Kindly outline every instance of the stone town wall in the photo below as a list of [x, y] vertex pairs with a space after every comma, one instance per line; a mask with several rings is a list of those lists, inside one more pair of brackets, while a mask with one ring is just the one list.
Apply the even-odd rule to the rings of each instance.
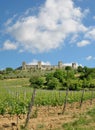
[[[38, 63], [34, 65], [27, 65], [26, 62], [22, 62], [22, 70], [34, 69], [45, 70], [57, 69], [61, 69], [67, 67], [61, 62], [63, 61], [59, 61], [58, 64], [59, 65], [43, 65], [41, 61], [38, 61]], [[72, 63], [72, 66], [70, 66], [74, 69], [76, 69], [77, 68], [76, 63]]]

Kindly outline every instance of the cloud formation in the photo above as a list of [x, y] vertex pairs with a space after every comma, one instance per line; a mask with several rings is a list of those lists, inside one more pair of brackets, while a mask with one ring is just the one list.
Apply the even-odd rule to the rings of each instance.
[[77, 43], [78, 48], [79, 47], [82, 47], [87, 45], [91, 43], [87, 40], [84, 40]]
[[89, 28], [89, 29], [85, 36], [87, 38], [94, 39], [95, 41], [95, 27], [93, 27]]
[[[27, 64], [30, 65], [37, 65], [39, 60], [35, 59], [33, 59], [33, 61]], [[41, 64], [44, 65], [50, 65], [52, 64], [48, 61], [44, 62], [45, 61], [41, 61]], [[67, 66], [72, 66], [72, 63], [65, 63], [62, 65]], [[76, 62], [76, 66], [79, 66], [78, 62], [77, 64]]]
[[90, 56], [86, 57], [87, 62], [88, 61], [93, 60], [95, 60], [95, 57], [91, 56]]
[[3, 45], [2, 51], [3, 50], [16, 50], [17, 49], [17, 45], [16, 44], [11, 42], [10, 40], [6, 40]]
[[[38, 60], [34, 59], [33, 60], [33, 61], [27, 64], [30, 65], [37, 65], [38, 64]], [[46, 62], [42, 61], [41, 60], [41, 64], [44, 65], [51, 65], [49, 61]]]
[[[38, 53], [47, 52], [53, 49], [59, 48], [60, 46], [64, 44], [64, 40], [71, 34], [74, 34], [83, 33], [87, 31], [87, 28], [82, 24], [82, 20], [85, 15], [86, 15], [87, 11], [88, 10], [80, 11], [82, 10], [78, 7], [75, 7], [74, 2], [71, 0], [46, 0], [46, 1], [42, 7], [40, 9], [38, 14], [34, 16], [28, 15], [30, 16], [24, 16], [19, 18], [16, 22], [11, 25], [8, 25], [7, 28], [7, 33], [8, 33], [19, 43], [19, 47], [20, 47], [22, 51], [28, 51], [34, 53]], [[9, 24], [8, 22], [7, 24]]]

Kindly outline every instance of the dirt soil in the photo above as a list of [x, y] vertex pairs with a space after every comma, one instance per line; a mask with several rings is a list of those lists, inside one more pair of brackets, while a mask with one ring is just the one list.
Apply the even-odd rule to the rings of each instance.
[[[81, 108], [78, 106], [80, 105], [78, 101], [78, 103], [67, 104], [66, 109], [63, 115], [62, 112], [63, 106], [58, 106], [54, 107], [48, 106], [41, 106], [33, 107], [33, 109], [31, 113], [31, 116], [29, 121], [27, 130], [66, 130], [61, 126], [65, 123], [70, 122], [76, 120], [79, 115], [83, 114], [92, 108], [95, 107], [95, 98], [92, 103], [92, 105], [90, 101], [90, 100], [83, 102], [83, 104]], [[0, 130], [22, 130], [21, 127], [23, 127], [25, 124], [26, 119], [26, 115], [20, 115], [18, 118], [15, 114], [14, 116], [7, 115], [1, 116], [0, 114]]]

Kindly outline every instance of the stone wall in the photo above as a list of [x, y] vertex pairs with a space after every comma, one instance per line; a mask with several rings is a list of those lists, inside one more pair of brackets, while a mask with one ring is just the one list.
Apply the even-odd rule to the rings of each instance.
[[[34, 65], [27, 65], [26, 62], [22, 62], [22, 70], [35, 69], [42, 70], [46, 70], [57, 69], [61, 69], [67, 67], [61, 62], [63, 61], [59, 61], [58, 64], [59, 65], [43, 65], [41, 61], [38, 61], [38, 63]], [[72, 66], [70, 66], [74, 69], [76, 69], [77, 68], [76, 63], [72, 63]]]

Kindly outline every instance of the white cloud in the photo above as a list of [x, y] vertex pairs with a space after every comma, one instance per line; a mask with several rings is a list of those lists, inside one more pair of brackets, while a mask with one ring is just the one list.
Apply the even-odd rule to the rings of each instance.
[[13, 17], [8, 19], [4, 24], [6, 26], [10, 25], [10, 23], [11, 25], [16, 16], [16, 13]]
[[95, 27], [93, 27], [89, 28], [89, 29], [85, 36], [87, 38], [94, 39], [95, 41]]
[[86, 8], [83, 14], [84, 18], [85, 17], [90, 13], [90, 11], [88, 7], [87, 10]]
[[72, 66], [72, 63], [64, 63], [64, 66]]
[[17, 48], [17, 44], [16, 46], [14, 42], [13, 44], [10, 40], [6, 40], [3, 45], [3, 48], [1, 49], [6, 50], [16, 50]]
[[70, 43], [75, 43], [77, 41], [78, 35], [79, 34], [76, 34], [72, 36]]
[[[33, 60], [33, 61], [27, 64], [30, 65], [37, 65], [38, 64], [38, 60], [34, 59]], [[49, 61], [46, 62], [42, 61], [41, 60], [41, 64], [44, 65], [51, 65]]]
[[24, 14], [27, 15], [32, 14], [36, 13], [34, 12], [40, 9], [38, 8], [34, 7], [32, 8], [28, 8], [25, 12]]
[[95, 57], [91, 56], [89, 56], [85, 58], [87, 59], [85, 60], [89, 60], [87, 61], [91, 60], [95, 60]]
[[8, 19], [4, 25], [7, 26], [12, 23], [12, 18]]
[[[86, 10], [85, 9], [83, 13], [80, 8], [74, 6], [74, 4], [72, 0], [46, 0], [45, 4], [41, 7], [39, 12], [37, 16], [24, 16], [19, 18], [16, 23], [13, 23], [13, 25], [7, 27], [7, 33], [9, 33], [18, 43], [19, 41], [19, 46], [23, 48], [20, 49], [23, 51], [29, 51], [33, 53], [38, 53], [47, 52], [51, 50], [60, 47], [63, 43], [64, 45], [64, 40], [71, 34], [76, 34], [80, 32], [83, 32], [87, 31], [87, 28], [83, 25], [81, 21], [85, 14]], [[27, 13], [28, 15], [28, 12]]]
[[[65, 63], [62, 65], [67, 66], [71, 66], [73, 65], [71, 64], [76, 62], [71, 62], [73, 63]], [[77, 68], [79, 65], [77, 62], [76, 65]]]
[[[27, 64], [30, 65], [37, 65], [39, 60], [35, 59], [33, 59], [33, 61]], [[45, 61], [41, 61], [41, 64], [44, 65], [50, 65], [52, 64], [48, 61], [44, 62]], [[72, 63], [75, 63], [73, 62], [71, 63], [63, 63], [64, 66], [72, 66]], [[78, 62], [77, 64], [76, 62], [76, 66], [79, 66]], [[81, 66], [82, 66], [82, 65], [81, 64]]]
[[79, 47], [82, 47], [87, 45], [90, 44], [90, 41], [86, 40], [84, 40], [77, 43], [78, 48]]

